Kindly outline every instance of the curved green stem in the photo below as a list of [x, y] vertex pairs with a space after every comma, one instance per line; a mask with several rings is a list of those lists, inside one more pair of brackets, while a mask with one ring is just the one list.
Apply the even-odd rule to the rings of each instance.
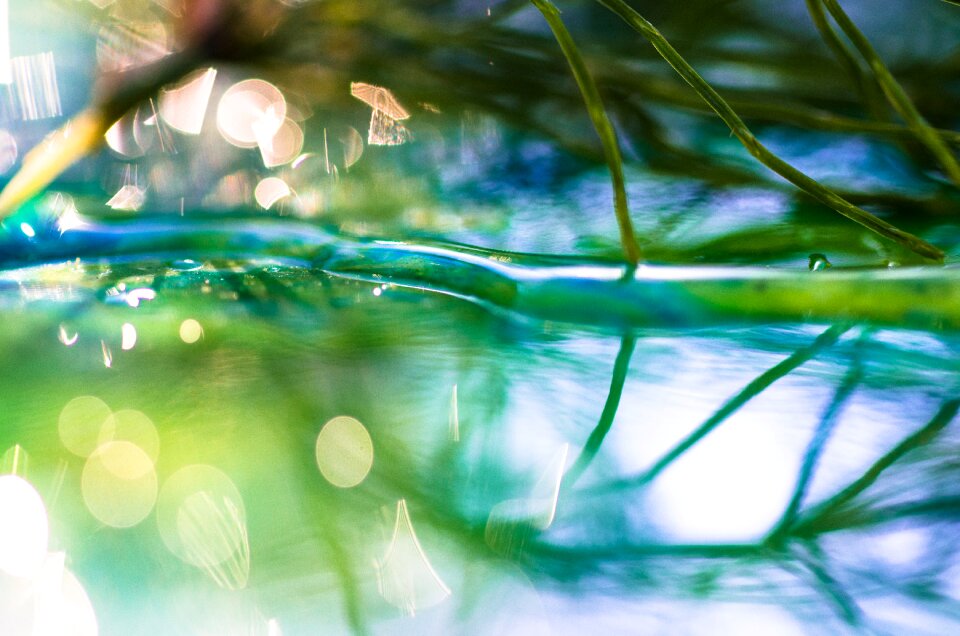
[[582, 56], [560, 17], [559, 10], [548, 0], [531, 0], [535, 7], [543, 14], [570, 66], [575, 79], [584, 99], [589, 115], [603, 146], [604, 156], [609, 169], [614, 191], [614, 206], [620, 232], [621, 241], [626, 259], [632, 265], [636, 265], [640, 259], [640, 254], [628, 208], [620, 149], [614, 129], [607, 115], [597, 87]]
[[952, 182], [960, 187], [960, 165], [942, 138], [920, 113], [901, 85], [897, 81], [870, 42], [843, 10], [836, 0], [819, 0], [825, 6], [841, 29], [868, 64], [891, 106], [895, 109], [913, 131], [919, 141], [925, 145], [936, 158]]
[[945, 256], [942, 251], [920, 238], [902, 230], [849, 202], [774, 154], [757, 139], [734, 110], [696, 71], [672, 46], [654, 26], [635, 10], [622, 0], [597, 0], [600, 4], [609, 9], [650, 42], [658, 52], [719, 116], [752, 156], [763, 164], [819, 201], [851, 220], [927, 258], [941, 262]]

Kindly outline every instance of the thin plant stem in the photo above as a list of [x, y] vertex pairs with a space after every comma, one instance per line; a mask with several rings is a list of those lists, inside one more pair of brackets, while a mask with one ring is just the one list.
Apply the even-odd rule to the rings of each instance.
[[798, 350], [753, 380], [739, 392], [725, 403], [695, 430], [669, 451], [649, 469], [640, 475], [620, 481], [615, 485], [622, 488], [640, 486], [650, 483], [684, 453], [700, 441], [753, 398], [761, 393], [778, 380], [784, 377], [812, 358], [822, 350], [835, 344], [841, 335], [850, 329], [851, 325], [839, 324], [831, 327], [822, 333], [809, 345]]
[[862, 100], [873, 118], [877, 120], [885, 120], [882, 96], [877, 91], [878, 86], [872, 78], [864, 73], [853, 52], [839, 36], [830, 24], [824, 11], [823, 5], [820, 0], [806, 0], [808, 12], [822, 39], [853, 80]]
[[852, 204], [774, 154], [758, 140], [728, 103], [722, 98], [670, 44], [662, 34], [646, 19], [622, 0], [595, 0], [617, 15], [652, 44], [657, 51], [718, 115], [740, 141], [749, 153], [764, 165], [816, 199], [851, 220], [931, 260], [942, 262], [944, 255], [943, 251], [920, 238], [901, 229]]
[[598, 423], [588, 438], [581, 453], [567, 472], [562, 481], [564, 488], [569, 488], [578, 480], [594, 459], [611, 427], [618, 409], [631, 357], [635, 348], [636, 338], [632, 333], [625, 333], [621, 340], [620, 348], [615, 361], [609, 392]]
[[859, 348], [854, 354], [849, 370], [835, 392], [833, 397], [821, 416], [814, 433], [806, 449], [794, 492], [781, 517], [769, 534], [766, 543], [775, 545], [782, 540], [795, 520], [805, 497], [816, 467], [827, 441], [834, 430], [845, 405], [862, 378], [862, 365]]
[[793, 553], [797, 560], [813, 577], [816, 584], [824, 595], [835, 607], [842, 620], [852, 627], [862, 626], [864, 614], [853, 598], [844, 590], [842, 586], [830, 573], [826, 562], [826, 558], [819, 546], [813, 543], [805, 543], [808, 554]]
[[839, 509], [875, 483], [882, 473], [910, 451], [929, 442], [941, 432], [954, 418], [960, 410], [960, 399], [952, 399], [945, 402], [929, 422], [902, 441], [879, 459], [860, 477], [838, 493], [809, 512], [794, 527], [792, 534], [807, 534], [825, 518]]
[[960, 187], [960, 165], [946, 144], [920, 113], [900, 84], [897, 81], [870, 42], [844, 11], [836, 0], [817, 0], [823, 3], [840, 28], [849, 39], [869, 66], [888, 101], [914, 132], [920, 142], [924, 144], [936, 158], [952, 182]]
[[559, 10], [548, 0], [531, 0], [534, 6], [542, 13], [568, 62], [577, 84], [585, 101], [588, 113], [601, 142], [613, 185], [615, 212], [620, 232], [621, 241], [627, 262], [631, 265], [637, 265], [641, 257], [629, 212], [622, 166], [622, 158], [616, 134], [607, 114], [597, 87], [575, 42], [561, 19]]

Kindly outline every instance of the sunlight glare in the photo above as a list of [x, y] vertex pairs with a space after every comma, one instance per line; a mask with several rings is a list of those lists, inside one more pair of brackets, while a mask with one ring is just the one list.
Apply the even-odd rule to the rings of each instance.
[[263, 209], [269, 209], [278, 201], [290, 195], [291, 191], [286, 182], [279, 178], [275, 177], [269, 177], [260, 181], [256, 186], [254, 195], [257, 202]]
[[149, 417], [140, 411], [133, 409], [121, 409], [107, 417], [100, 431], [98, 439], [99, 445], [117, 441], [124, 441], [132, 443], [145, 452], [152, 462], [156, 462], [159, 455], [160, 441], [156, 427]]
[[209, 465], [192, 465], [180, 469], [164, 482], [157, 505], [157, 522], [161, 537], [169, 551], [185, 562], [203, 570], [219, 585], [227, 589], [239, 589], [245, 586], [249, 575], [250, 560], [244, 504], [239, 492], [229, 477], [221, 471]]
[[46, 508], [39, 494], [30, 483], [16, 475], [1, 475], [0, 480], [0, 570], [15, 577], [30, 577], [38, 572], [46, 558], [49, 530]]
[[182, 341], [187, 344], [192, 344], [197, 342], [203, 335], [203, 328], [197, 320], [190, 318], [182, 322], [179, 329], [179, 335]]
[[259, 139], [272, 137], [280, 128], [286, 117], [286, 102], [281, 92], [270, 83], [260, 79], [248, 79], [235, 84], [224, 93], [219, 102], [216, 116], [218, 129], [226, 141], [240, 148], [252, 148], [258, 145]]
[[121, 328], [121, 349], [125, 351], [131, 350], [135, 347], [137, 340], [137, 332], [135, 326], [130, 323], [124, 323]]

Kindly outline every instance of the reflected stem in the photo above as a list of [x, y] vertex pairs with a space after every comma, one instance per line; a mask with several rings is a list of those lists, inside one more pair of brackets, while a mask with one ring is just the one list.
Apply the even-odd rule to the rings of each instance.
[[882, 473], [910, 451], [930, 442], [951, 422], [960, 410], [960, 399], [951, 399], [946, 401], [927, 424], [903, 440], [886, 454], [879, 459], [859, 478], [828, 500], [813, 509], [794, 526], [792, 533], [796, 536], [809, 536], [817, 534], [824, 526], [829, 517], [876, 482]]
[[851, 328], [851, 324], [837, 324], [829, 328], [818, 336], [811, 344], [796, 351], [787, 358], [757, 377], [738, 393], [726, 402], [695, 430], [653, 465], [649, 470], [635, 477], [619, 482], [619, 487], [632, 487], [645, 485], [651, 482], [684, 453], [705, 437], [753, 398], [761, 393], [778, 380], [787, 375], [825, 349], [836, 343], [840, 336]]
[[844, 590], [842, 586], [830, 573], [826, 564], [826, 558], [819, 546], [811, 542], [803, 544], [807, 549], [807, 553], [800, 553], [795, 549], [794, 555], [803, 568], [813, 576], [815, 585], [834, 606], [843, 621], [854, 627], [863, 627], [863, 615], [862, 611], [853, 598]]
[[779, 545], [786, 537], [799, 512], [810, 483], [827, 442], [835, 429], [846, 403], [862, 379], [863, 373], [861, 350], [867, 331], [858, 341], [858, 346], [853, 355], [849, 369], [822, 415], [811, 439], [805, 451], [797, 483], [792, 496], [781, 517], [765, 542], [770, 545]]
[[606, 436], [610, 430], [618, 410], [626, 377], [629, 369], [630, 360], [636, 345], [636, 336], [629, 332], [623, 335], [614, 365], [609, 392], [598, 423], [589, 436], [580, 454], [566, 473], [563, 479], [563, 488], [567, 489], [573, 486], [589, 466], [600, 449]]

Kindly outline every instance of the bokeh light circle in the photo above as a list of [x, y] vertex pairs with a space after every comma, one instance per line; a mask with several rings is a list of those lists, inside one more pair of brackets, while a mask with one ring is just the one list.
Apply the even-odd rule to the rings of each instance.
[[316, 459], [319, 470], [326, 480], [337, 487], [346, 488], [353, 487], [359, 484], [365, 479], [373, 464], [374, 453], [372, 440], [366, 428], [359, 420], [348, 416], [338, 416], [328, 421], [322, 428], [316, 440]]
[[88, 458], [82, 474], [81, 486], [84, 502], [93, 516], [106, 525], [119, 528], [131, 527], [141, 522], [152, 510], [157, 499], [158, 481], [153, 462], [144, 450], [130, 442], [120, 441], [103, 444]]
[[217, 468], [208, 465], [198, 464], [183, 467], [168, 478], [162, 486], [157, 505], [157, 522], [161, 537], [169, 550], [186, 563], [203, 568], [211, 568], [242, 553], [247, 545], [245, 511], [240, 493], [230, 478]]
[[58, 423], [58, 431], [62, 443], [69, 451], [81, 457], [88, 457], [99, 445], [101, 430], [107, 419], [112, 413], [109, 407], [99, 398], [92, 396], [79, 396], [69, 401], [60, 412]]

